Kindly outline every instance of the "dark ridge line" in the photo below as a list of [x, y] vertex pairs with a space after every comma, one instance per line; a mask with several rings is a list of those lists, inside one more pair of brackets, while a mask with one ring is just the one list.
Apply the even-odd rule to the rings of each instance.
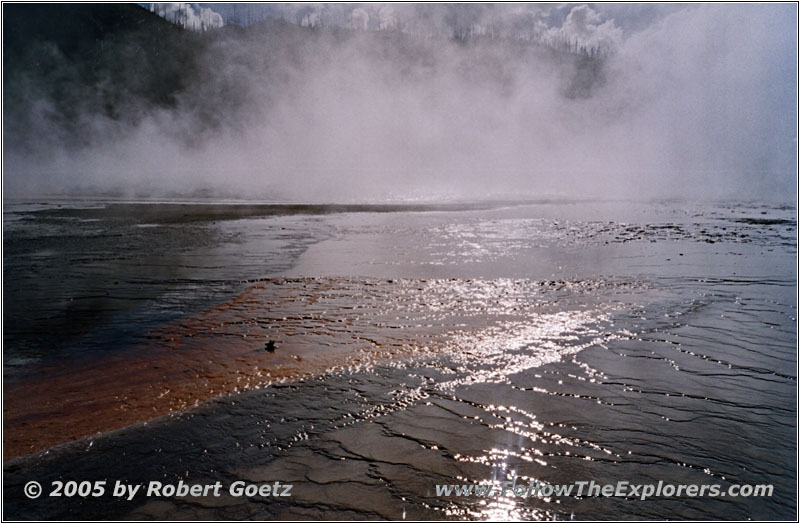
[[413, 203], [393, 203], [389, 204], [363, 203], [338, 204], [334, 203], [266, 203], [258, 204], [236, 203], [126, 203], [112, 202], [99, 207], [44, 209], [18, 212], [25, 216], [41, 216], [70, 217], [75, 216], [99, 218], [123, 218], [141, 222], [149, 220], [157, 220], [165, 222], [183, 222], [231, 219], [266, 216], [307, 215], [324, 215], [344, 213], [442, 212], [491, 210], [504, 207], [561, 203], [571, 203], [567, 201], [543, 199], [541, 200], [497, 200], [481, 202]]

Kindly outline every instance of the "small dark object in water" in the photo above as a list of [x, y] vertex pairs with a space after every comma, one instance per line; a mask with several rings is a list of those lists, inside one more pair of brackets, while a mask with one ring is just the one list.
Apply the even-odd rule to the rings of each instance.
[[263, 349], [271, 353], [275, 351], [276, 347], [275, 345], [275, 341], [271, 340], [266, 344], [265, 348]]

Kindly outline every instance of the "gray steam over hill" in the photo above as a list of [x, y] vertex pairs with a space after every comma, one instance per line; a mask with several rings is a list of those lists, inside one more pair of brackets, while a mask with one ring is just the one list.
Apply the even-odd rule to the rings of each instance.
[[[780, 6], [700, 6], [671, 13], [629, 35], [587, 6], [574, 6], [554, 28], [495, 9], [491, 14], [507, 25], [481, 25], [477, 11], [453, 7], [462, 18], [441, 18], [451, 31], [437, 31], [415, 20], [415, 13], [395, 13], [390, 25], [375, 13], [330, 5], [322, 15], [345, 22], [325, 24], [315, 10], [300, 6], [286, 16], [196, 32], [186, 30], [132, 4], [7, 4], [3, 6], [4, 42], [4, 187], [12, 194], [96, 194], [132, 197], [214, 197], [337, 201], [526, 195], [613, 196], [779, 194], [793, 183], [796, 71], [790, 58], [797, 31], [781, 20], [794, 11]], [[500, 30], [505, 27], [532, 28], [527, 39]]]
[[112, 122], [134, 122], [141, 119], [138, 109], [143, 105], [167, 108], [175, 107], [177, 94], [185, 88], [196, 70], [195, 61], [202, 40], [135, 5], [69, 4], [9, 4], [4, 7], [4, 54], [5, 76], [4, 91], [6, 147], [14, 151], [22, 149], [44, 156], [53, 145], [77, 146], [94, 144], [100, 137], [93, 127], [96, 117], [103, 117]]

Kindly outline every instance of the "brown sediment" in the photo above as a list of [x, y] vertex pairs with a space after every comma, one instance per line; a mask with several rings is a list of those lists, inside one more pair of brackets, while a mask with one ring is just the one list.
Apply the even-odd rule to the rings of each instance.
[[[379, 343], [369, 341], [351, 333], [350, 341], [336, 332], [348, 333], [353, 321], [346, 318], [324, 318], [312, 305], [325, 290], [323, 283], [310, 280], [273, 280], [253, 286], [234, 299], [170, 324], [150, 335], [152, 342], [126, 352], [76, 366], [66, 362], [48, 366], [32, 378], [4, 386], [4, 460], [43, 450], [56, 444], [123, 427], [187, 408], [219, 395], [266, 385], [275, 380], [296, 378], [336, 367], [365, 362]], [[277, 350], [273, 353], [263, 350], [269, 340], [276, 340]]]
[[[149, 335], [149, 343], [89, 363], [50, 365], [32, 378], [4, 384], [4, 460], [44, 450], [57, 444], [116, 429], [191, 407], [220, 395], [264, 386], [276, 380], [300, 378], [340, 367], [369, 364], [441, 347], [456, 334], [480, 328], [496, 334], [500, 322], [526, 320], [546, 305], [535, 298], [542, 286], [560, 289], [565, 283], [538, 283], [527, 281], [382, 280], [331, 278], [268, 279], [254, 285], [233, 299], [169, 324]], [[263, 350], [270, 339], [277, 343], [274, 353]]]

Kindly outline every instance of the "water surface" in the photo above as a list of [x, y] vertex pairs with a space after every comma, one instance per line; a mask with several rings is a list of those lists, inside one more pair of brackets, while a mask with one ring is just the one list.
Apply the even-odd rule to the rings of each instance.
[[[174, 343], [169, 370], [210, 355], [214, 363], [243, 374], [236, 392], [173, 414], [5, 463], [4, 518], [269, 519], [504, 519], [796, 519], [796, 209], [760, 204], [611, 203], [593, 202], [462, 209], [342, 209], [331, 214], [287, 213], [184, 219], [173, 212], [115, 211], [29, 209], [4, 216], [6, 283], [5, 293], [25, 306], [5, 309], [5, 411], [21, 401], [7, 387], [45, 380], [49, 363], [70, 361], [76, 374], [99, 358], [136, 359]], [[618, 498], [482, 499], [435, 496], [435, 485], [513, 480], [571, 483], [575, 480], [774, 485], [772, 498], [655, 498], [643, 501]], [[20, 487], [33, 478], [43, 483], [56, 479], [150, 481], [282, 481], [296, 484], [292, 499], [149, 499], [25, 500]], [[84, 309], [63, 307], [89, 281], [111, 296]], [[83, 326], [68, 333], [69, 345], [25, 327], [30, 319], [45, 325]], [[249, 340], [279, 340], [274, 356], [257, 353]], [[192, 394], [207, 398], [210, 387], [189, 379]], [[160, 393], [179, 381], [152, 379]], [[292, 362], [291, 374], [265, 375], [283, 365]], [[141, 293], [111, 294], [116, 281], [128, 292], [141, 286]], [[61, 300], [39, 315], [48, 294]], [[172, 246], [171, 253], [150, 249], [159, 242]], [[31, 256], [40, 265], [24, 269]], [[221, 314], [226, 327], [212, 326]], [[202, 344], [192, 342], [203, 329]]]

